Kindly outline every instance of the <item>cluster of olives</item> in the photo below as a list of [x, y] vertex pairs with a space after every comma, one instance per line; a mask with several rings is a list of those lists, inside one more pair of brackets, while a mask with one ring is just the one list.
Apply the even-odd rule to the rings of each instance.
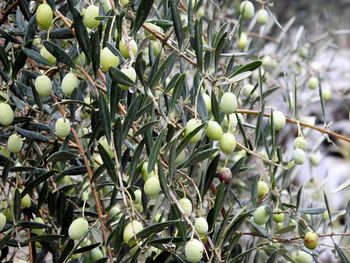
[[[241, 3], [240, 6], [239, 10], [242, 18], [248, 20], [253, 18], [255, 14], [255, 8], [252, 2], [246, 0]], [[267, 10], [263, 8], [257, 12], [256, 17], [256, 22], [260, 25], [266, 25], [268, 21], [269, 15]], [[247, 47], [248, 41], [248, 37], [247, 33], [243, 32], [242, 32], [239, 37], [237, 41], [237, 46], [242, 50], [243, 50]]]

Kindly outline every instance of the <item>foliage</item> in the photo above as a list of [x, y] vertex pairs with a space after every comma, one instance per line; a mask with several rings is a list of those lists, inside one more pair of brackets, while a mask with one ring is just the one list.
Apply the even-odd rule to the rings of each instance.
[[[349, 138], [307, 121], [299, 121], [300, 113], [305, 107], [304, 94], [318, 97], [324, 124], [326, 99], [319, 73], [309, 65], [317, 50], [311, 50], [300, 34], [293, 38], [289, 33], [293, 19], [282, 26], [273, 15], [273, 3], [261, 0], [249, 5], [241, 5], [240, 1], [125, 0], [117, 1], [94, 1], [95, 7], [90, 7], [83, 1], [46, 1], [54, 13], [35, 13], [41, 3], [34, 1], [8, 1], [1, 3], [0, 53], [1, 101], [11, 106], [2, 105], [0, 115], [0, 152], [2, 213], [6, 216], [6, 223], [1, 232], [1, 258], [3, 262], [21, 258], [31, 262], [86, 262], [198, 262], [198, 257], [205, 262], [252, 262], [297, 261], [300, 256], [317, 261], [325, 253], [333, 253], [332, 260], [349, 261], [341, 239], [348, 237], [349, 219], [341, 226], [333, 224], [338, 216], [328, 204], [327, 194], [315, 200], [304, 199], [303, 188], [295, 184], [293, 178], [305, 164], [318, 165], [317, 148], [302, 142], [294, 142], [294, 150], [282, 139], [286, 136], [306, 137], [310, 128], [324, 135], [350, 142]], [[304, 246], [303, 237], [308, 231], [321, 240], [332, 238], [334, 250], [325, 249], [312, 240], [311, 250]], [[348, 204], [344, 214], [350, 214]], [[254, 16], [254, 11], [265, 9]]]

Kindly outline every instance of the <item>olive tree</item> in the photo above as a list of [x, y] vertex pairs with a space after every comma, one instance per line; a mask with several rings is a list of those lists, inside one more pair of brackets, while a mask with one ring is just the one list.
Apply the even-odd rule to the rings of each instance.
[[273, 11], [272, 1], [148, 0], [53, 1], [1, 1], [0, 30], [0, 148], [1, 183], [0, 244], [2, 262], [177, 262], [318, 262], [325, 255], [335, 261], [348, 262], [349, 250], [349, 201], [345, 200], [342, 215], [346, 215], [344, 224], [335, 224], [339, 214], [329, 204], [326, 191], [318, 198], [310, 200], [293, 178], [308, 167], [315, 167], [321, 162], [318, 145], [307, 137], [314, 130], [322, 141], [340, 140], [350, 143], [350, 138], [334, 132], [326, 125], [317, 125], [299, 113], [309, 106], [305, 98], [316, 98], [323, 116], [332, 92], [322, 88], [323, 76], [310, 65], [314, 55], [325, 46], [314, 42], [312, 50], [300, 30], [296, 35], [290, 33], [294, 19], [281, 26]]

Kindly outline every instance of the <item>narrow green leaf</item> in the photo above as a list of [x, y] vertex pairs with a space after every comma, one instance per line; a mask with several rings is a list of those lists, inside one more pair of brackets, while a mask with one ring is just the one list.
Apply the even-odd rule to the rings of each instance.
[[37, 62], [42, 64], [45, 65], [52, 66], [52, 65], [47, 59], [40, 55], [40, 53], [36, 51], [23, 47], [22, 49], [26, 56], [31, 58]]
[[77, 158], [76, 154], [73, 153], [68, 151], [63, 150], [54, 153], [50, 156], [47, 158], [47, 162], [50, 162], [55, 163], [59, 161], [67, 161], [72, 159]]
[[118, 69], [113, 67], [110, 67], [109, 69], [109, 73], [112, 79], [115, 83], [124, 85], [132, 87], [136, 86], [135, 85], [135, 83], [126, 75]]
[[57, 172], [55, 170], [51, 170], [41, 175], [37, 176], [34, 180], [30, 180], [26, 185], [24, 190], [21, 193], [21, 195], [22, 197], [29, 193], [29, 192], [40, 184], [45, 181]]
[[99, 114], [104, 130], [104, 135], [105, 133], [108, 142], [110, 143], [111, 141], [111, 129], [112, 131], [111, 124], [110, 115], [108, 106], [106, 101], [104, 97], [100, 91], [99, 97], [98, 95]]
[[154, 0], [141, 0], [137, 9], [135, 18], [134, 23], [131, 34], [134, 35], [135, 35], [142, 25], [146, 20], [151, 10]]
[[151, 149], [149, 156], [148, 165], [147, 169], [148, 173], [150, 173], [152, 172], [157, 161], [160, 157], [159, 158], [159, 154], [161, 147], [163, 138], [165, 131], [165, 129], [164, 128], [158, 136], [154, 144]]
[[183, 38], [183, 32], [180, 15], [179, 14], [176, 2], [175, 0], [170, 0], [170, 6], [173, 23], [176, 36], [176, 37], [178, 41], [179, 49], [182, 50]]

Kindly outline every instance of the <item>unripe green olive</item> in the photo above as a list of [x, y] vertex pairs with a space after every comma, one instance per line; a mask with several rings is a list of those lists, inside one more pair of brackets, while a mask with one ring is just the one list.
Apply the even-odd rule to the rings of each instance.
[[6, 147], [0, 145], [0, 156], [4, 156], [4, 157], [8, 158], [10, 157], [10, 153]]
[[304, 237], [304, 244], [308, 249], [313, 250], [317, 247], [318, 243], [318, 235], [315, 233], [311, 231], [310, 231], [306, 233]]
[[278, 131], [280, 130], [285, 126], [286, 122], [286, 118], [284, 114], [282, 112], [278, 111], [274, 111], [273, 114], [273, 122], [275, 130]]
[[121, 210], [119, 205], [118, 204], [114, 205], [109, 211], [109, 214], [111, 218], [119, 219], [121, 216]]
[[305, 161], [305, 153], [302, 149], [298, 149], [298, 148], [293, 150], [292, 159], [293, 159], [295, 164], [300, 165], [302, 165]]
[[94, 5], [90, 5], [85, 9], [83, 9], [83, 21], [86, 27], [90, 28], [91, 29], [96, 28], [100, 23], [100, 21], [95, 18], [99, 16], [99, 7]]
[[248, 35], [246, 33], [242, 32], [237, 40], [237, 45], [239, 49], [244, 50], [246, 47], [248, 43]]
[[[37, 235], [43, 235], [45, 233], [45, 229], [43, 228], [34, 228], [32, 229], [32, 233], [33, 233]], [[37, 218], [34, 218], [33, 222], [44, 224], [45, 224], [44, 220], [40, 217], [35, 217]]]
[[[198, 127], [201, 125], [201, 121], [197, 119], [193, 118], [187, 122], [185, 130], [185, 136], [186, 136], [192, 132]], [[202, 133], [204, 131], [200, 130], [191, 138], [189, 142], [191, 143], [195, 143], [199, 141], [201, 139]]]
[[178, 166], [182, 164], [186, 161], [186, 154], [184, 148], [178, 155], [175, 160], [175, 164]]
[[142, 203], [142, 191], [139, 189], [138, 189], [134, 191], [135, 201], [134, 199], [135, 204], [139, 204]]
[[311, 76], [308, 80], [307, 84], [309, 89], [313, 90], [317, 88], [318, 88], [319, 84], [319, 81], [317, 77], [313, 76]]
[[6, 217], [1, 211], [0, 216], [0, 232], [3, 230], [6, 224]]
[[222, 129], [220, 125], [220, 124], [215, 121], [211, 121], [211, 119], [208, 123], [206, 130], [206, 135], [207, 135], [209, 139], [214, 140], [216, 141], [220, 139], [223, 133]]
[[264, 181], [260, 181], [262, 180], [258, 181], [257, 188], [257, 194], [259, 199], [263, 197], [269, 192], [269, 188], [268, 184]]
[[273, 61], [271, 57], [272, 56], [267, 55], [263, 57], [262, 61], [262, 65], [267, 68], [272, 67], [273, 65]]
[[[254, 86], [250, 84], [247, 84], [243, 86], [242, 91], [243, 95], [248, 98], [250, 96], [254, 99], [258, 97], [259, 96], [257, 91], [256, 91]], [[254, 93], [253, 91], [254, 89]]]
[[119, 0], [119, 4], [123, 7], [127, 5], [130, 1], [131, 0]]
[[145, 182], [144, 187], [144, 191], [147, 196], [151, 198], [158, 196], [158, 195], [161, 190], [161, 188], [159, 180], [157, 177], [151, 177]]
[[13, 111], [9, 104], [5, 103], [0, 103], [0, 124], [4, 126], [9, 126], [14, 120], [14, 116], [15, 116]]
[[[122, 37], [119, 43], [119, 50], [124, 57], [126, 58], [130, 58], [130, 56], [128, 48], [125, 40], [124, 37]], [[130, 38], [128, 43], [134, 56], [136, 56], [138, 51], [137, 45], [134, 39]]]
[[87, 220], [83, 218], [78, 218], [74, 220], [69, 227], [68, 232], [70, 238], [74, 240], [79, 240], [84, 236], [85, 236], [89, 229], [89, 225]]
[[[152, 31], [154, 32], [163, 33], [163, 29], [160, 27], [152, 23], [145, 22], [144, 25]], [[151, 40], [155, 40], [157, 39], [155, 35], [154, 35], [149, 31], [146, 29], [143, 31], [145, 32], [145, 36], [150, 38]]]
[[50, 78], [45, 75], [39, 75], [35, 80], [34, 85], [36, 90], [39, 95], [39, 96], [43, 97], [50, 96], [52, 91], [52, 83], [50, 79]]
[[234, 150], [236, 146], [236, 141], [235, 136], [231, 133], [226, 133], [222, 135], [219, 141], [220, 145], [220, 149], [223, 153], [227, 154], [231, 154]]
[[199, 233], [197, 234], [204, 235], [207, 233], [209, 228], [207, 220], [203, 217], [199, 217], [195, 219], [195, 224], [194, 222], [195, 230]]
[[254, 15], [255, 11], [254, 9], [254, 5], [249, 1], [243, 1], [240, 6], [240, 12], [243, 18], [247, 19], [251, 19]]
[[293, 253], [292, 253], [291, 257], [294, 261], [296, 263], [312, 263], [313, 261], [312, 256], [309, 254], [301, 250], [298, 251]]
[[281, 213], [274, 213], [272, 216], [273, 220], [277, 223], [281, 223], [285, 220], [284, 219], [285, 216], [283, 212], [279, 212]]
[[303, 150], [303, 151], [307, 150], [308, 143], [307, 142], [303, 137], [300, 136], [296, 138], [293, 143], [294, 148], [298, 148]]
[[321, 156], [319, 152], [314, 152], [316, 153], [312, 153], [310, 157], [310, 161], [313, 166], [317, 166], [320, 162], [321, 158]]
[[237, 107], [237, 100], [236, 95], [230, 92], [225, 92], [222, 97], [220, 101], [220, 109], [226, 114], [231, 114], [235, 112]]
[[156, 177], [156, 173], [155, 175], [154, 171], [151, 171], [149, 174], [147, 170], [148, 170], [148, 162], [144, 162], [142, 165], [141, 171], [143, 178], [145, 182], [150, 178], [152, 177]]
[[268, 19], [268, 12], [264, 9], [260, 9], [257, 13], [257, 23], [261, 25], [265, 25], [267, 23]]
[[16, 153], [20, 152], [21, 148], [22, 148], [23, 144], [22, 138], [16, 134], [12, 134], [8, 139], [7, 144], [7, 148], [10, 152], [15, 153]]
[[[135, 69], [132, 67], [125, 67], [127, 68], [122, 68], [121, 71], [123, 73], [133, 82], [135, 83], [137, 78], [137, 75]], [[118, 85], [123, 89], [128, 89], [128, 86], [124, 85]]]
[[111, 50], [107, 47], [105, 47], [101, 50], [100, 55], [100, 64], [103, 72], [107, 72], [110, 67], [117, 67], [119, 64], [119, 58], [111, 52]]
[[188, 241], [185, 246], [185, 254], [186, 258], [189, 262], [194, 263], [199, 262], [203, 256], [204, 247], [201, 241], [200, 241], [196, 239], [191, 239], [193, 240]]
[[68, 136], [70, 132], [70, 121], [68, 119], [61, 117], [56, 121], [55, 128], [56, 135], [59, 137], [64, 138]]
[[[21, 207], [24, 208], [29, 208], [31, 205], [31, 199], [29, 195], [27, 193], [26, 195], [22, 197], [21, 202]], [[19, 191], [22, 192], [22, 191], [23, 190]]]
[[179, 204], [182, 209], [187, 216], [190, 216], [192, 213], [192, 204], [190, 200], [188, 198], [184, 197], [179, 200]]
[[256, 224], [261, 225], [262, 225], [266, 224], [269, 219], [270, 216], [266, 209], [266, 206], [264, 205], [259, 207], [255, 210], [255, 211], [253, 215], [254, 220]]
[[84, 65], [86, 62], [86, 58], [84, 53], [82, 51], [80, 54], [73, 59], [74, 64], [79, 65]]
[[107, 139], [106, 136], [103, 136], [99, 138], [98, 142], [107, 152], [110, 156], [111, 157], [115, 156], [114, 155], [113, 149], [112, 148], [109, 144]]
[[231, 170], [227, 167], [222, 167], [217, 174], [218, 179], [222, 182], [226, 183], [227, 184], [231, 181], [232, 177], [232, 174]]
[[324, 88], [326, 89], [322, 89], [322, 97], [324, 101], [329, 101], [332, 97], [332, 91], [328, 88]]
[[143, 230], [143, 224], [136, 220], [133, 221], [127, 224], [125, 228], [124, 227], [123, 238], [124, 242], [127, 243], [138, 233]]
[[203, 93], [201, 94], [205, 103], [206, 108], [209, 113], [212, 111], [211, 102], [211, 97], [207, 94], [205, 93]]
[[69, 73], [71, 72], [67, 73], [63, 79], [61, 84], [61, 88], [64, 94], [68, 96], [69, 96], [73, 93], [74, 89], [76, 89], [79, 85], [79, 81], [77, 77], [74, 73]]
[[49, 29], [52, 23], [53, 19], [53, 12], [51, 8], [47, 3], [44, 3], [39, 5], [36, 11], [36, 20], [40, 28], [47, 30]]
[[104, 257], [102, 251], [97, 247], [93, 248], [92, 250], [90, 250], [89, 254], [90, 254], [89, 256], [92, 261], [95, 262]]
[[56, 64], [56, 58], [43, 46], [40, 50], [40, 55], [46, 59], [47, 60], [53, 65]]
[[161, 44], [157, 41], [156, 40], [152, 40], [151, 43], [154, 56], [157, 57], [161, 51]]

